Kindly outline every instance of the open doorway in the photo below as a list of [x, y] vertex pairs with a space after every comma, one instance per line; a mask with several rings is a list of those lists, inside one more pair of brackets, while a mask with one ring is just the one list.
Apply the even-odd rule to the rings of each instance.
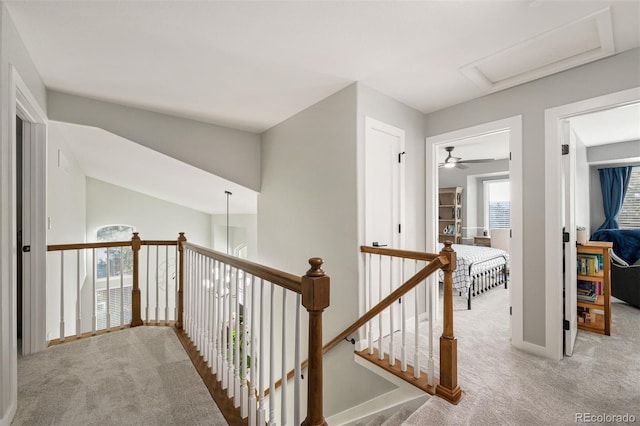
[[[518, 116], [427, 138], [426, 156], [427, 170], [426, 183], [427, 217], [427, 251], [438, 251], [438, 242], [448, 238], [441, 223], [443, 217], [439, 193], [444, 188], [461, 188], [466, 197], [463, 202], [460, 244], [454, 247], [461, 251], [483, 245], [491, 245], [490, 227], [494, 227], [498, 231], [505, 231], [509, 246], [508, 287], [508, 297], [503, 312], [511, 312], [508, 333], [514, 346], [522, 348], [522, 320], [523, 312], [522, 289], [522, 117]], [[497, 214], [505, 205], [500, 194], [505, 188], [498, 188], [507, 175], [509, 180], [508, 226], [500, 220], [506, 216]], [[463, 286], [454, 290], [468, 301], [473, 299], [473, 274], [471, 270]], [[488, 143], [493, 139], [502, 141], [492, 143], [503, 146], [504, 153], [493, 155], [482, 142]], [[467, 268], [472, 261], [469, 256], [468, 262], [459, 261], [458, 267]], [[452, 158], [465, 168], [448, 165]], [[496, 233], [496, 241], [504, 236]], [[444, 169], [454, 172], [447, 176]], [[494, 169], [497, 165], [501, 170]]]
[[[572, 127], [580, 126], [580, 116], [587, 122], [593, 123], [593, 115], [589, 118], [588, 114], [603, 113], [618, 108], [625, 108], [640, 101], [640, 88], [635, 88], [549, 109], [545, 113], [545, 161], [547, 168], [545, 184], [546, 195], [545, 204], [545, 221], [547, 225], [547, 231], [545, 247], [546, 256], [545, 273], [545, 313], [547, 320], [547, 356], [558, 359], [562, 358], [567, 343], [564, 338], [568, 335], [574, 339], [575, 333], [568, 334], [560, 325], [566, 319], [565, 326], [571, 331], [577, 329], [577, 318], [568, 307], [576, 304], [573, 294], [570, 299], [563, 298], [564, 264], [562, 253], [563, 247], [561, 229], [566, 220], [564, 214], [566, 203], [558, 184], [562, 182], [562, 165], [561, 146], [571, 142], [580, 131], [576, 132]], [[590, 227], [588, 231], [593, 232], [600, 225], [596, 219], [574, 214], [573, 221], [576, 225], [566, 229], [569, 246], [576, 246], [576, 226]], [[594, 178], [582, 178], [591, 181], [584, 184], [577, 183], [575, 187], [581, 186], [582, 190], [575, 189], [578, 199], [574, 193], [568, 198], [580, 206], [579, 196], [586, 193], [584, 187], [590, 187], [589, 194], [598, 199], [599, 185], [594, 185]], [[582, 155], [579, 149], [569, 150], [572, 161], [576, 161], [576, 155]], [[616, 151], [609, 145], [600, 148], [609, 156]], [[590, 200], [587, 211], [594, 212]], [[576, 173], [574, 169], [570, 177], [576, 180]], [[572, 278], [576, 268], [569, 268]], [[632, 155], [628, 151], [627, 160], [632, 160]], [[584, 212], [584, 208], [577, 208], [573, 211]], [[638, 125], [637, 118], [631, 127]], [[587, 175], [593, 172], [586, 171]], [[601, 165], [595, 165], [596, 169]]]
[[[547, 318], [564, 320], [564, 330], [557, 328], [547, 330], [549, 346], [549, 356], [556, 358], [571, 354], [577, 335], [578, 323], [585, 320], [577, 311], [575, 247], [577, 239], [577, 228], [584, 232], [587, 240], [602, 224], [604, 219], [602, 193], [598, 170], [615, 167], [640, 165], [640, 105], [640, 89], [636, 88], [546, 110], [546, 162], [548, 167], [547, 180], [546, 218], [548, 233], [558, 229], [558, 238], [547, 237], [547, 262], [546, 270]], [[569, 175], [563, 175], [564, 185], [558, 190], [553, 187], [552, 179], [564, 169], [566, 164], [570, 165]], [[632, 228], [640, 227], [640, 220], [635, 221], [634, 216], [629, 219], [633, 222]], [[559, 238], [561, 227], [564, 227], [564, 245]], [[560, 159], [560, 152], [567, 153]], [[560, 147], [569, 146], [568, 151]], [[562, 249], [565, 253], [563, 262]], [[606, 312], [607, 308], [598, 311]]]
[[22, 257], [23, 209], [23, 193], [22, 189], [23, 183], [23, 120], [18, 116], [16, 116], [16, 189], [16, 208], [17, 252], [16, 271], [17, 279], [16, 304], [17, 346], [18, 354], [22, 354], [22, 344], [23, 304], [23, 292], [22, 268], [23, 266]]

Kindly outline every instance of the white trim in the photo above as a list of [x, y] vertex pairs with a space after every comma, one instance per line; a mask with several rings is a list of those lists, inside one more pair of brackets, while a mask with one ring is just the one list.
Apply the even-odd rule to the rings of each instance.
[[[366, 136], [369, 130], [376, 130], [398, 138], [400, 142], [400, 152], [405, 152], [405, 131], [399, 128], [365, 115], [365, 151], [366, 149]], [[402, 161], [400, 164], [399, 188], [400, 194], [400, 203], [398, 215], [399, 222], [404, 225], [406, 223], [405, 212], [405, 166], [406, 162]], [[401, 232], [399, 236], [399, 244], [400, 248], [405, 248], [405, 236], [406, 232]], [[366, 179], [365, 181], [365, 195], [366, 193]], [[365, 221], [366, 219], [366, 212], [365, 214]]]
[[523, 181], [522, 158], [522, 116], [519, 115], [426, 138], [426, 186], [426, 252], [435, 252], [437, 245], [437, 215], [436, 210], [438, 193], [436, 189], [438, 184], [437, 148], [452, 141], [466, 139], [476, 136], [509, 130], [510, 134], [509, 148], [511, 153], [510, 170], [509, 174], [511, 185], [511, 221], [512, 237], [510, 246], [511, 276], [509, 289], [513, 314], [511, 318], [511, 341], [514, 346], [521, 348], [529, 347], [523, 343], [523, 203], [522, 195]]
[[[9, 128], [11, 141], [11, 163], [12, 185], [15, 185], [16, 179], [14, 167], [16, 138], [15, 116], [19, 114], [26, 124], [25, 129], [24, 141], [29, 144], [30, 158], [24, 158], [29, 164], [31, 188], [30, 195], [30, 215], [25, 217], [24, 226], [30, 229], [30, 242], [23, 238], [23, 244], [31, 246], [30, 256], [31, 266], [30, 280], [23, 282], [23, 294], [28, 297], [23, 304], [23, 348], [22, 353], [26, 355], [44, 350], [46, 346], [46, 288], [44, 284], [46, 279], [46, 127], [47, 117], [14, 66], [10, 66], [9, 80], [10, 88]], [[15, 239], [16, 223], [15, 214], [13, 213], [12, 231]], [[12, 209], [15, 213], [16, 194], [12, 194]]]
[[553, 359], [561, 359], [563, 355], [563, 330], [561, 326], [563, 317], [562, 304], [562, 247], [560, 236], [562, 228], [562, 210], [561, 189], [558, 184], [561, 180], [561, 163], [560, 146], [562, 139], [560, 120], [569, 117], [597, 111], [638, 101], [640, 97], [640, 87], [630, 89], [545, 110], [545, 260], [545, 335], [547, 352], [546, 356]]

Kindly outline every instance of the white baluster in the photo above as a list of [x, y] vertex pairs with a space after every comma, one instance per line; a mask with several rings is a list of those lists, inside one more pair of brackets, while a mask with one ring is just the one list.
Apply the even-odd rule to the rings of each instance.
[[251, 287], [250, 318], [250, 332], [247, 340], [250, 341], [250, 354], [251, 366], [249, 370], [250, 377], [249, 380], [250, 384], [249, 397], [249, 407], [248, 411], [249, 417], [248, 426], [256, 426], [257, 409], [256, 390], [256, 372], [257, 368], [256, 359], [256, 331], [254, 318], [257, 314], [255, 306], [256, 306], [256, 292], [257, 280], [255, 276], [252, 279]]
[[[368, 269], [368, 278], [366, 282], [366, 286], [368, 289], [368, 298], [367, 311], [371, 309], [373, 305], [372, 287], [373, 283], [372, 274], [372, 258], [371, 253], [367, 253]], [[373, 319], [369, 321], [368, 332], [368, 341], [369, 353], [371, 356], [374, 352], [373, 337]]]
[[110, 307], [110, 263], [109, 248], [106, 248], [107, 267], [106, 270], [106, 295], [107, 293], [106, 302], [107, 309], [106, 318], [106, 328], [108, 331], [111, 327], [111, 320], [110, 316], [111, 312]]
[[295, 331], [295, 345], [294, 360], [295, 364], [294, 371], [294, 424], [297, 425], [301, 424], [301, 395], [302, 391], [301, 376], [301, 333], [300, 329], [301, 315], [301, 294], [296, 294], [296, 308]]
[[223, 353], [224, 341], [223, 337], [224, 319], [224, 268], [225, 266], [222, 262], [218, 262], [217, 277], [217, 301], [216, 299], [218, 315], [216, 322], [216, 337], [217, 341], [216, 345], [217, 355], [217, 381], [221, 381], [225, 373], [223, 367]]
[[[401, 371], [406, 372], [407, 368], [406, 347], [406, 297], [403, 297], [401, 308], [401, 333], [402, 337], [401, 348]], [[405, 282], [405, 260], [404, 257], [401, 261], [401, 268], [400, 273], [401, 275], [400, 280], [401, 284]], [[418, 331], [416, 328], [416, 334]]]
[[207, 256], [203, 256], [203, 277], [202, 281], [203, 293], [203, 302], [204, 310], [203, 308], [204, 334], [204, 345], [201, 352], [204, 360], [210, 368], [209, 347], [210, 335], [210, 321], [209, 298], [209, 259]]
[[241, 394], [240, 404], [241, 418], [246, 418], [248, 414], [248, 403], [247, 380], [247, 360], [250, 349], [249, 346], [249, 337], [247, 331], [247, 325], [253, 316], [250, 309], [252, 306], [248, 297], [249, 285], [251, 283], [251, 279], [245, 272], [245, 276], [241, 284], [243, 287], [243, 309], [244, 317], [241, 326], [241, 342], [242, 346], [241, 361], [241, 385], [240, 396]]
[[[426, 291], [429, 295], [429, 298], [427, 306], [428, 312], [428, 331], [429, 335], [427, 368], [428, 374], [428, 385], [433, 386], [434, 384], [435, 371], [434, 352], [434, 340], [433, 325], [435, 320], [434, 309], [438, 300], [436, 290], [438, 286], [434, 286], [435, 280], [433, 277], [427, 280], [427, 286]], [[420, 334], [416, 332], [416, 337]], [[415, 344], [419, 346], [419, 343]]]
[[228, 358], [229, 349], [228, 331], [229, 321], [228, 323], [229, 313], [228, 297], [230, 299], [230, 284], [229, 277], [230, 273], [229, 266], [225, 264], [224, 266], [223, 283], [223, 312], [222, 333], [223, 341], [222, 348], [223, 366], [222, 389], [227, 389], [229, 385], [228, 376], [229, 367]]
[[264, 368], [264, 357], [265, 353], [264, 344], [265, 339], [264, 332], [264, 280], [261, 279], [260, 290], [260, 310], [259, 333], [259, 393], [258, 410], [257, 423], [259, 426], [263, 426], [265, 422], [264, 389], [265, 391]]
[[92, 301], [93, 299], [92, 308], [92, 334], [95, 335], [96, 333], [97, 322], [96, 313], [96, 306], [97, 302], [96, 297], [96, 251], [94, 247], [92, 250]]
[[211, 282], [210, 292], [211, 325], [210, 346], [211, 369], [213, 374], [217, 374], [217, 362], [216, 358], [217, 354], [217, 326], [218, 322], [217, 313], [217, 261], [213, 259], [210, 259], [210, 284]]
[[178, 286], [179, 272], [178, 268], [179, 266], [179, 254], [178, 245], [175, 246], [174, 261], [175, 268], [174, 281], [174, 313], [173, 318], [177, 323], [178, 315], [178, 304], [179, 296], [178, 292], [179, 290]]
[[124, 303], [125, 305], [124, 296], [124, 260], [123, 262], [125, 247], [120, 247], [120, 327], [123, 328], [125, 323], [124, 314]]
[[150, 249], [148, 245], [146, 247], [146, 293], [145, 297], [146, 301], [145, 314], [145, 321], [148, 325], [149, 321], [149, 286], [150, 264], [150, 255], [149, 251]]
[[155, 322], [157, 326], [159, 323], [159, 247], [160, 246], [156, 245], [156, 261], [155, 274], [156, 278], [155, 283], [156, 281], [156, 286], [155, 293], [156, 291], [155, 310]]
[[215, 336], [214, 332], [215, 316], [214, 279], [213, 270], [214, 260], [208, 257], [207, 262], [207, 272], [208, 280], [207, 278], [208, 287], [207, 285], [208, 321], [208, 361], [209, 359], [208, 366], [215, 375], [215, 359], [214, 355], [215, 353], [214, 344]]
[[169, 285], [170, 279], [168, 271], [169, 271], [169, 251], [168, 253], [169, 246], [165, 244], [165, 256], [166, 260], [165, 265], [165, 325], [169, 325]]
[[[379, 327], [378, 334], [378, 359], [383, 361], [384, 357], [382, 346], [383, 326], [383, 316], [381, 312], [378, 316]], [[375, 301], [376, 304], [379, 303], [382, 298], [383, 291], [382, 284], [382, 257], [380, 254], [378, 257], [379, 262], [378, 279], [378, 288], [379, 286], [378, 300]]]
[[184, 302], [183, 311], [183, 317], [184, 327], [187, 334], [190, 338], [192, 336], [191, 331], [191, 317], [190, 306], [191, 284], [191, 250], [185, 247], [184, 254], [184, 271], [183, 298]]
[[204, 345], [205, 325], [203, 304], [204, 300], [203, 293], [203, 265], [204, 257], [200, 254], [198, 254], [198, 258], [197, 279], [196, 283], [198, 292], [197, 290], [198, 328], [199, 328], [197, 344], [198, 350], [202, 353]]
[[286, 301], [287, 289], [282, 288], [283, 297], [282, 298], [282, 334], [281, 332], [282, 347], [281, 358], [282, 356], [281, 381], [281, 396], [280, 394], [281, 402], [281, 425], [287, 425], [287, 372], [286, 359], [287, 349], [286, 345], [287, 339], [286, 326], [287, 322], [286, 307]]
[[234, 296], [235, 302], [235, 306], [234, 311], [235, 313], [234, 330], [235, 335], [233, 344], [234, 366], [234, 407], [237, 408], [240, 406], [240, 354], [241, 350], [240, 343], [241, 338], [240, 323], [240, 309], [239, 298], [240, 300], [239, 285], [242, 278], [243, 280], [243, 271], [236, 269], [235, 286]]
[[[417, 285], [414, 289], [414, 294], [415, 298], [414, 305], [414, 314], [415, 312], [414, 321], [415, 321], [414, 328], [415, 328], [414, 333], [414, 377], [419, 379], [420, 375], [420, 370], [419, 347], [419, 309], [418, 296]], [[414, 276], [417, 272], [418, 268], [418, 263], [417, 259], [414, 263]], [[431, 321], [429, 321], [430, 325], [431, 327]]]
[[228, 286], [228, 320], [226, 328], [227, 328], [227, 342], [225, 350], [226, 352], [228, 369], [227, 372], [227, 378], [228, 382], [227, 395], [230, 398], [234, 396], [234, 373], [235, 367], [233, 353], [233, 337], [234, 315], [234, 279], [237, 274], [237, 270], [233, 268], [230, 268], [230, 278]]
[[[395, 352], [394, 339], [395, 323], [394, 319], [395, 313], [395, 307], [396, 301], [393, 301], [390, 307], [390, 315], [389, 352], [389, 365], [393, 366], [395, 363]], [[394, 279], [393, 260], [394, 260], [392, 256], [389, 256], [389, 294], [393, 293], [394, 287], [393, 283]]]
[[65, 341], [65, 335], [64, 312], [64, 250], [60, 251], [61, 255], [60, 257], [61, 261], [60, 290], [60, 341]]
[[268, 422], [269, 426], [275, 425], [275, 408], [276, 404], [275, 389], [275, 345], [275, 326], [274, 321], [275, 305], [275, 284], [270, 283], [271, 292], [270, 293], [270, 340], [269, 348], [270, 354], [269, 377], [270, 392], [269, 393], [269, 420]]
[[76, 293], [76, 336], [80, 338], [81, 332], [81, 305], [80, 282], [80, 249], [76, 250], [77, 256], [77, 262]]

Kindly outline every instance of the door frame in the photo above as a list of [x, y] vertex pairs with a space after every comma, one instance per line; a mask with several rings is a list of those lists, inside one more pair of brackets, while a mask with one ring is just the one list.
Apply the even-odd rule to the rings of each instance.
[[[406, 131], [403, 129], [379, 120], [367, 115], [365, 115], [360, 123], [363, 127], [363, 131], [358, 139], [357, 157], [358, 165], [358, 195], [359, 241], [364, 245], [371, 244], [366, 239], [366, 189], [366, 145], [367, 133], [371, 130], [377, 130], [400, 138], [401, 151], [404, 152], [406, 148]], [[406, 239], [406, 233], [405, 200], [406, 184], [405, 180], [406, 160], [404, 157], [400, 167], [400, 183], [400, 202], [399, 219], [405, 230], [400, 233], [399, 245], [405, 249]], [[358, 274], [359, 280], [358, 315], [360, 316], [366, 313], [368, 303], [365, 276], [365, 266], [364, 256], [358, 252]], [[362, 350], [365, 348], [367, 343], [363, 327], [357, 333], [357, 337], [356, 350]]]
[[[561, 146], [564, 142], [561, 121], [571, 117], [625, 105], [640, 100], [640, 86], [630, 89], [552, 108], [545, 110], [545, 244], [545, 316], [546, 356], [553, 359], [563, 359], [563, 339], [564, 331], [562, 327], [563, 314], [562, 279], [562, 245], [560, 236], [562, 229], [562, 192], [558, 187], [562, 174], [562, 164]], [[570, 244], [575, 244], [575, 230], [570, 230]]]
[[437, 246], [437, 221], [438, 189], [439, 185], [437, 149], [457, 140], [466, 139], [494, 132], [509, 130], [510, 134], [509, 148], [511, 155], [510, 165], [511, 203], [511, 221], [512, 237], [510, 247], [510, 303], [512, 308], [511, 323], [511, 343], [516, 347], [527, 351], [527, 342], [523, 342], [523, 205], [522, 190], [523, 186], [522, 153], [522, 115], [515, 116], [441, 134], [426, 138], [425, 160], [426, 168], [426, 251], [436, 252]]
[[[11, 65], [9, 77], [10, 97], [9, 113], [11, 196], [11, 226], [13, 251], [11, 260], [12, 292], [16, 293], [17, 272], [13, 266], [17, 259], [17, 250], [21, 250], [16, 241], [17, 223], [15, 214], [16, 208], [16, 195], [14, 190], [16, 183], [16, 115], [23, 119], [23, 170], [24, 180], [23, 189], [26, 185], [28, 190], [23, 193], [23, 205], [27, 205], [28, 209], [23, 209], [23, 244], [32, 246], [28, 256], [23, 256], [23, 320], [22, 355], [43, 351], [46, 347], [46, 165], [47, 145], [46, 141], [47, 117], [15, 67]], [[10, 314], [13, 319], [15, 330], [16, 316], [14, 300], [10, 309]], [[18, 343], [14, 334], [14, 347]]]

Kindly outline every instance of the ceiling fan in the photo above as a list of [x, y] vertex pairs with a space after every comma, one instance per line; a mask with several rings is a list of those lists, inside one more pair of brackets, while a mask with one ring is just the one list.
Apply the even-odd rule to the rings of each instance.
[[492, 162], [496, 160], [491, 158], [468, 160], [463, 160], [459, 157], [455, 157], [451, 154], [454, 148], [453, 146], [444, 147], [446, 152], [447, 150], [448, 155], [445, 159], [443, 163], [439, 163], [439, 168], [453, 168], [466, 169], [469, 167], [464, 164]]

